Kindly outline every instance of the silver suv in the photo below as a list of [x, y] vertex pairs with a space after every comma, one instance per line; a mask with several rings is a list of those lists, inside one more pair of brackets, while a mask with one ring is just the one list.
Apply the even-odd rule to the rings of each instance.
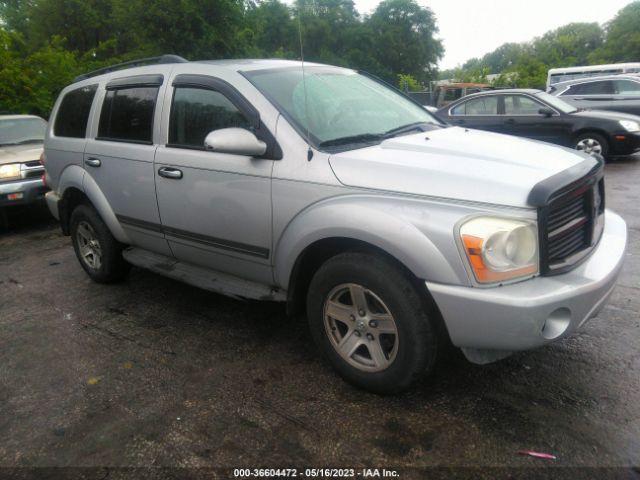
[[520, 138], [447, 126], [401, 93], [373, 77], [344, 68], [279, 60], [187, 62], [175, 57], [161, 57], [156, 64], [99, 71], [82, 77], [63, 90], [54, 108], [45, 143], [47, 182], [54, 189], [46, 196], [51, 210], [71, 239], [82, 268], [98, 283], [121, 281], [133, 264], [205, 289], [236, 297], [286, 302], [289, 314], [306, 314], [313, 337], [322, 353], [343, 377], [361, 387], [380, 393], [400, 391], [431, 369], [448, 342], [461, 348], [471, 361], [485, 363], [505, 356], [508, 352], [537, 347], [570, 334], [598, 311], [612, 290], [623, 260], [627, 229], [621, 217], [605, 209], [602, 161], [577, 152]]

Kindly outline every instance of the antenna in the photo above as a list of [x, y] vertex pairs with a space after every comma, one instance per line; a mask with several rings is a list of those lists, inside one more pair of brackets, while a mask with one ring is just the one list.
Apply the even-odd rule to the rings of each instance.
[[302, 74], [302, 78], [304, 97], [306, 132], [306, 142], [308, 147], [307, 156], [307, 160], [310, 161], [313, 157], [313, 151], [311, 147], [310, 139], [309, 126], [309, 113], [308, 106], [306, 82], [304, 62], [303, 43], [301, 25], [301, 18], [302, 12], [301, 10], [304, 6], [304, 2], [300, 2], [298, 9], [298, 25], [299, 35], [300, 51]]

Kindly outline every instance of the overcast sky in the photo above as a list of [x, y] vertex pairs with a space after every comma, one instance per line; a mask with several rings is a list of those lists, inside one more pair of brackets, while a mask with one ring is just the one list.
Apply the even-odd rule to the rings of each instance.
[[[594, 22], [603, 23], [613, 18], [618, 11], [633, 0], [535, 0], [531, 1], [517, 0], [417, 0], [421, 5], [429, 6], [435, 14], [446, 51], [439, 67], [443, 69], [453, 68], [471, 58], [480, 56], [493, 50], [504, 43], [527, 41], [548, 31], [571, 22]], [[354, 0], [359, 13], [368, 13], [374, 9], [380, 0]]]

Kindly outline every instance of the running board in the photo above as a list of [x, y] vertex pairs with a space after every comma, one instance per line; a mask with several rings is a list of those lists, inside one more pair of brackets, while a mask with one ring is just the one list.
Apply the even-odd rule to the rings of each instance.
[[278, 301], [286, 301], [286, 294], [282, 290], [236, 277], [232, 275], [211, 270], [185, 263], [172, 258], [135, 247], [129, 247], [122, 252], [126, 261], [134, 265], [203, 289], [235, 298], [242, 299], [248, 299]]

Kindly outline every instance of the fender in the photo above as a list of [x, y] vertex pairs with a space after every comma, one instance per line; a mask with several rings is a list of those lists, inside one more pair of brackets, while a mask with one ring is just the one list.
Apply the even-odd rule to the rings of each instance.
[[131, 242], [115, 215], [105, 196], [96, 182], [91, 176], [85, 174], [83, 178], [83, 190], [94, 206], [114, 237], [120, 242], [126, 244], [131, 244]]
[[76, 188], [81, 191], [83, 191], [83, 179], [86, 172], [83, 168], [75, 164], [71, 164], [65, 168], [61, 173], [58, 182], [57, 191], [62, 199], [66, 190], [71, 187]]
[[[296, 261], [305, 248], [317, 241], [328, 238], [348, 238], [366, 242], [390, 254], [407, 267], [416, 277], [446, 284], [468, 284], [469, 280], [463, 265], [452, 266], [447, 258], [423, 231], [410, 221], [410, 216], [421, 216], [429, 206], [422, 203], [417, 209], [415, 200], [395, 199], [362, 195], [346, 195], [321, 201], [298, 213], [285, 229], [275, 247], [274, 266], [274, 273], [276, 284], [286, 290]], [[448, 243], [454, 245], [453, 239], [449, 238]], [[458, 254], [452, 258], [460, 260]]]

